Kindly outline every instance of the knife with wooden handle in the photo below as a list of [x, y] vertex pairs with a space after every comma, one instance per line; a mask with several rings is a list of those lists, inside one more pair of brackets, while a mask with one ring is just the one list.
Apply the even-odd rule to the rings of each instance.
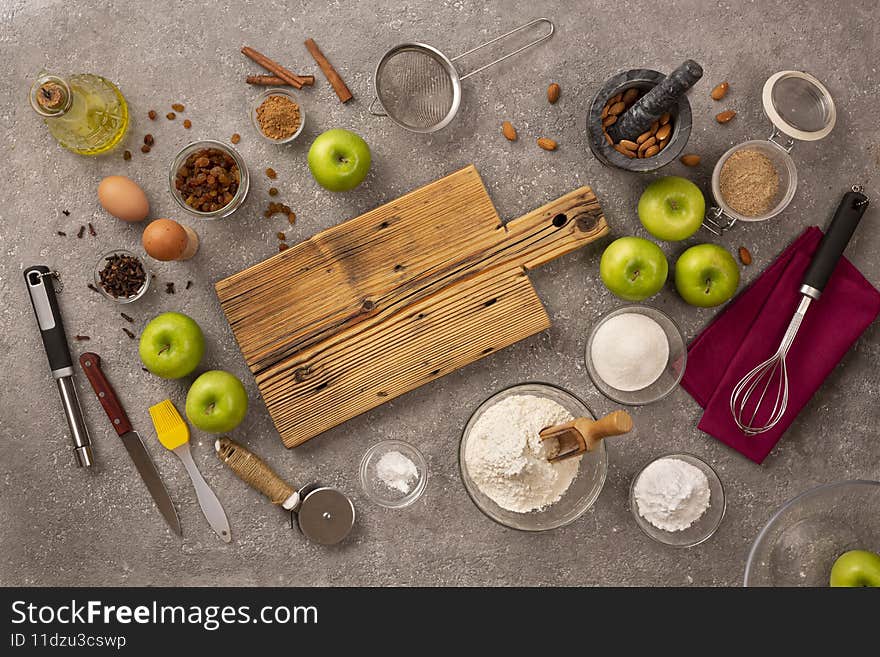
[[175, 533], [182, 536], [182, 532], [178, 515], [168, 492], [163, 483], [157, 470], [138, 433], [134, 430], [110, 383], [101, 368], [101, 358], [96, 354], [88, 351], [80, 356], [79, 361], [84, 372], [114, 428], [130, 456], [161, 514]]

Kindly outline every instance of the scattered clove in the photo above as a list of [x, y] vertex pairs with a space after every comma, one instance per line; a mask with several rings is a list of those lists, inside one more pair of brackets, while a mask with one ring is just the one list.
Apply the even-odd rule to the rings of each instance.
[[86, 341], [90, 340], [90, 336], [78, 334], [74, 336], [74, 340], [79, 341]]
[[86, 225], [88, 225], [88, 229], [90, 236], [94, 237], [97, 236], [96, 230], [91, 222], [90, 222]]
[[62, 237], [66, 237], [67, 236], [66, 232], [62, 231], [57, 231], [57, 235]]
[[129, 322], [129, 323], [133, 323], [134, 319], [130, 316], [123, 312], [120, 313], [120, 314], [122, 318]]
[[135, 334], [131, 331], [125, 327], [122, 327], [122, 331], [131, 339], [134, 340], [135, 338]]
[[86, 228], [84, 225], [81, 225], [79, 229], [77, 234], [77, 238], [81, 239], [84, 235]]
[[192, 286], [193, 284], [191, 280], [187, 280], [185, 287], [186, 290], [189, 290]]
[[175, 287], [174, 282], [167, 282], [166, 285], [166, 293], [169, 294], [175, 294]]

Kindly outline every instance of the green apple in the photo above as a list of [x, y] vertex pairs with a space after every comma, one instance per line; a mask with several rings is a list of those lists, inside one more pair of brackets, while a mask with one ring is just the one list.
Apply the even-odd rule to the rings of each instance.
[[667, 280], [668, 272], [668, 262], [662, 250], [655, 244], [645, 239], [637, 237], [621, 237], [610, 244], [604, 251], [600, 261], [600, 275], [604, 283], [612, 293], [623, 299], [630, 301], [641, 301], [659, 292]]
[[230, 431], [240, 424], [246, 415], [248, 407], [248, 399], [246, 391], [240, 380], [231, 373], [220, 370], [212, 370], [202, 374], [194, 381], [188, 392], [185, 405], [186, 417], [198, 428], [209, 433], [222, 433]]
[[705, 215], [705, 199], [699, 187], [685, 178], [670, 176], [660, 178], [650, 183], [641, 195], [638, 205], [638, 214], [641, 222], [651, 235], [661, 240], [674, 241], [684, 240], [694, 234], [700, 227]]
[[323, 187], [331, 191], [347, 191], [355, 188], [363, 181], [369, 170], [371, 162], [371, 155], [369, 147], [363, 139], [355, 133], [344, 129], [331, 129], [318, 136], [311, 145], [308, 154], [308, 165], [315, 180]]
[[726, 249], [714, 244], [700, 244], [689, 248], [679, 257], [675, 265], [675, 282], [678, 292], [687, 303], [700, 307], [710, 307], [719, 305], [732, 297], [738, 288], [740, 277], [738, 265], [732, 255]]
[[204, 336], [198, 324], [188, 316], [177, 312], [167, 312], [159, 315], [149, 322], [142, 332], [139, 344], [139, 355], [145, 367], [152, 373], [165, 379], [174, 379], [186, 376], [195, 370], [204, 354], [205, 346]]
[[836, 560], [831, 569], [830, 582], [830, 587], [880, 587], [880, 554], [864, 550], [852, 550], [844, 553]]

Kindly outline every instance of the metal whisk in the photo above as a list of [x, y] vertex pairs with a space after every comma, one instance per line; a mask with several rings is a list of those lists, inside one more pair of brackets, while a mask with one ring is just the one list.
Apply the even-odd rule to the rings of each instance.
[[802, 297], [777, 350], [772, 356], [748, 372], [735, 386], [730, 398], [730, 407], [733, 418], [739, 428], [747, 435], [755, 435], [768, 431], [778, 424], [787, 410], [789, 398], [789, 382], [786, 358], [811, 303], [819, 298], [835, 267], [867, 207], [868, 201], [860, 186], [855, 186], [845, 194], [820, 245], [809, 266], [800, 289]]

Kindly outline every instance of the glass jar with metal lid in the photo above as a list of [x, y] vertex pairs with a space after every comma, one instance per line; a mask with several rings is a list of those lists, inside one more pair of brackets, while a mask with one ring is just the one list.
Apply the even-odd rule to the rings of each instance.
[[[768, 78], [762, 89], [762, 104], [765, 115], [774, 127], [768, 139], [750, 140], [736, 145], [723, 154], [714, 167], [712, 178], [712, 193], [715, 203], [709, 210], [703, 224], [711, 232], [720, 235], [740, 221], [749, 222], [763, 221], [778, 215], [789, 205], [797, 188], [797, 171], [790, 153], [797, 141], [815, 141], [825, 138], [832, 130], [836, 121], [836, 109], [829, 91], [816, 77], [802, 71], [781, 71]], [[734, 210], [721, 193], [721, 171], [732, 155], [745, 150], [757, 151], [771, 161], [779, 177], [779, 184], [769, 208], [760, 214], [750, 216]]]

